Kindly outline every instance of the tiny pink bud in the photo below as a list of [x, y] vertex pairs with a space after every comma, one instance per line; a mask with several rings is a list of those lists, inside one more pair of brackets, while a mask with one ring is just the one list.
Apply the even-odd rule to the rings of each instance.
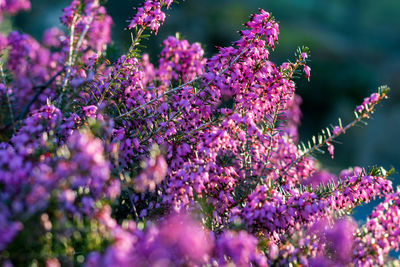
[[328, 150], [333, 160], [334, 156], [334, 147], [331, 143], [327, 142], [328, 148]]
[[335, 126], [332, 133], [334, 134], [332, 135], [336, 135], [339, 134], [341, 129], [340, 128], [339, 126]]

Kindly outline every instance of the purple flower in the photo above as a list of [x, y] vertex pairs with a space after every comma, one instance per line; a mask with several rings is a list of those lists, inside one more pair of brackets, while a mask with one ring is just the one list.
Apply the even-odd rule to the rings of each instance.
[[337, 262], [343, 264], [347, 264], [351, 262], [352, 256], [352, 250], [354, 239], [353, 235], [357, 229], [357, 225], [354, 221], [344, 218], [346, 219], [341, 219], [335, 222], [334, 226], [326, 232], [327, 246], [327, 250], [332, 254], [332, 258]]
[[31, 8], [31, 4], [29, 0], [2, 0], [4, 1], [0, 1], [0, 12], [3, 13], [8, 13], [13, 15], [17, 13], [18, 11], [23, 10], [28, 10]]
[[211, 252], [213, 247], [213, 239], [211, 235], [203, 229], [201, 225], [186, 215], [171, 215], [160, 222], [158, 226], [151, 226], [144, 232], [138, 231], [133, 223], [128, 230], [125, 230], [115, 224], [108, 211], [102, 215], [102, 220], [106, 220], [108, 226], [112, 232], [114, 239], [113, 245], [109, 246], [102, 256], [97, 253], [91, 254], [87, 262], [87, 266], [187, 266], [196, 266], [204, 264], [209, 261]]
[[254, 236], [244, 231], [236, 232], [231, 231], [227, 231], [217, 238], [216, 243], [215, 251], [216, 255], [216, 259], [220, 267], [221, 266], [228, 266], [232, 264], [234, 266], [250, 266], [253, 264], [257, 264], [257, 266], [267, 266], [266, 259], [264, 255], [258, 251], [257, 246], [258, 241]]

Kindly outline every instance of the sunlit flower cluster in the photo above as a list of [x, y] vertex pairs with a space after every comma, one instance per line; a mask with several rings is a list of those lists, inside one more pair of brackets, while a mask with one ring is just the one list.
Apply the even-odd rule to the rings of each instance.
[[[346, 125], [341, 122], [313, 137], [307, 144], [299, 143], [298, 128], [301, 116], [301, 98], [296, 93], [293, 78], [301, 74], [310, 80], [309, 48], [299, 48], [294, 60], [277, 65], [270, 60], [270, 54], [278, 43], [279, 25], [271, 14], [261, 9], [248, 20], [235, 42], [206, 59], [202, 45], [184, 40], [178, 34], [165, 40], [157, 63], [151, 64], [148, 55], [140, 51], [141, 38], [148, 31], [157, 34], [173, 1], [161, 0], [148, 0], [138, 7], [127, 28], [133, 31], [134, 38], [128, 51], [111, 64], [107, 59], [107, 46], [111, 41], [111, 18], [100, 0], [74, 0], [63, 11], [61, 19], [67, 31], [56, 28], [45, 30], [42, 43], [27, 34], [14, 31], [0, 37], [3, 64], [0, 70], [0, 99], [4, 112], [0, 119], [1, 134], [0, 153], [0, 263], [6, 266], [81, 266], [268, 266], [272, 265], [309, 266], [366, 266], [381, 265], [390, 261], [389, 252], [398, 248], [400, 232], [399, 193], [393, 190], [389, 172], [379, 167], [364, 169], [355, 166], [336, 175], [324, 170], [314, 156], [316, 152], [326, 150], [334, 156], [334, 139], [370, 116], [378, 103], [387, 98], [388, 88], [381, 87], [356, 108], [354, 120]], [[384, 202], [377, 206], [364, 225], [357, 225], [350, 216], [352, 209], [379, 197], [385, 197]], [[30, 7], [30, 1], [0, 1], [0, 14], [12, 14]]]

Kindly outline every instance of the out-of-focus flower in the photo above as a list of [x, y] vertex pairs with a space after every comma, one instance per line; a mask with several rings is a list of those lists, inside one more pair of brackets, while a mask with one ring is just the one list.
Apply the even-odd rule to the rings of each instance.
[[134, 181], [135, 185], [135, 190], [139, 192], [143, 192], [147, 190], [154, 191], [157, 185], [157, 184], [161, 183], [167, 174], [168, 167], [167, 163], [164, 158], [161, 154], [157, 153], [157, 154], [152, 156], [145, 161], [142, 165], [143, 169], [140, 174], [136, 177]]

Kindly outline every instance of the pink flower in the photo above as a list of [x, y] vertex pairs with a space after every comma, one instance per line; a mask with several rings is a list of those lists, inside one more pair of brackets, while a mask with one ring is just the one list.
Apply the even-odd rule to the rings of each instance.
[[333, 160], [334, 156], [334, 147], [331, 143], [327, 142], [328, 150]]
[[307, 79], [310, 80], [310, 76], [311, 68], [309, 66], [305, 65], [304, 66], [303, 70]]
[[139, 7], [135, 16], [132, 18], [128, 27], [130, 29], [137, 27], [135, 26], [140, 26], [143, 28], [149, 28], [157, 34], [159, 28], [163, 23], [165, 19], [165, 13], [160, 10], [165, 3], [168, 9], [172, 1], [168, 0], [169, 1], [161, 0], [146, 0], [142, 7]]

